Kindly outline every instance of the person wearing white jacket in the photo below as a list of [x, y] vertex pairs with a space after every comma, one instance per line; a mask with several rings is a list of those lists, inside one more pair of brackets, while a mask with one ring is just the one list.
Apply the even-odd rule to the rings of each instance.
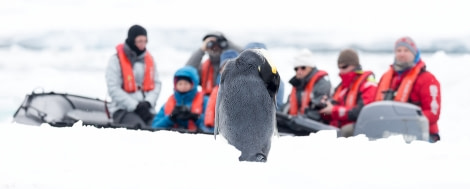
[[108, 94], [112, 100], [109, 106], [109, 112], [112, 117], [114, 123], [121, 124], [129, 128], [149, 128], [155, 113], [155, 106], [161, 90], [161, 82], [158, 75], [157, 66], [152, 56], [146, 48], [147, 42], [147, 31], [142, 26], [134, 25], [129, 29], [127, 38], [124, 43], [116, 45], [116, 54], [112, 55], [109, 61], [106, 71], [106, 81], [108, 90]]

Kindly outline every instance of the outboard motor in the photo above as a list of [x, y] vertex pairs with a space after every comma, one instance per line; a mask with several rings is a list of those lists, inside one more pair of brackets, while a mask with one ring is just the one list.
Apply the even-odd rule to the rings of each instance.
[[420, 140], [429, 141], [429, 124], [427, 119], [423, 114], [421, 108], [413, 104], [393, 101], [378, 101], [365, 106], [361, 111], [355, 126], [354, 136], [364, 134], [371, 140], [382, 138], [386, 138], [393, 135], [402, 135], [407, 143], [408, 143], [414, 140]]

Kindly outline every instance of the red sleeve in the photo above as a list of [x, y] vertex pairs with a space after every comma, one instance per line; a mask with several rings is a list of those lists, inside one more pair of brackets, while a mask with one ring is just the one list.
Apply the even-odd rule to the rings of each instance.
[[331, 121], [332, 119], [331, 115], [327, 114], [321, 114], [321, 119], [327, 121]]
[[430, 125], [436, 124], [438, 120], [440, 115], [441, 103], [441, 92], [440, 85], [439, 81], [435, 77], [435, 76], [428, 72], [423, 72], [418, 78], [416, 82], [415, 87], [413, 91], [411, 100], [414, 101], [413, 97], [417, 99], [422, 110], [424, 115], [428, 118]]
[[[349, 107], [338, 105], [333, 106], [332, 113], [331, 115], [332, 119], [342, 121], [354, 121], [358, 118], [359, 113], [363, 106], [371, 103], [374, 102], [377, 89], [377, 85], [375, 82], [371, 81], [366, 81], [361, 85], [359, 95], [361, 95], [358, 99], [358, 103], [357, 105], [353, 107]], [[350, 119], [351, 115], [353, 118]]]
[[364, 105], [365, 105], [369, 104], [375, 101], [375, 97], [377, 90], [377, 83], [374, 81], [367, 81], [363, 83], [360, 89], [361, 91], [362, 97], [361, 95]]
[[334, 105], [332, 109], [332, 111], [331, 116], [332, 120], [345, 121], [349, 121], [347, 112], [351, 109], [346, 108], [346, 106], [336, 105]]

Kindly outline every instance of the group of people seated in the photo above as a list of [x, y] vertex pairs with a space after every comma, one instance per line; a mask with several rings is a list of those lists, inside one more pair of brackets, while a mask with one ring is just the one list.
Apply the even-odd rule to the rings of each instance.
[[[159, 130], [160, 129], [179, 129], [190, 132], [214, 133], [215, 108], [218, 86], [224, 64], [230, 59], [235, 59], [242, 50], [257, 48], [267, 49], [263, 43], [250, 43], [243, 48], [236, 45], [219, 32], [207, 33], [202, 40], [202, 46], [193, 53], [184, 67], [177, 70], [174, 75], [173, 86], [174, 91], [157, 113], [155, 105], [160, 93], [162, 84], [158, 76], [157, 66], [152, 57], [146, 48], [147, 40], [147, 32], [142, 26], [134, 25], [129, 29], [127, 38], [124, 43], [116, 46], [117, 53], [111, 57], [106, 73], [106, 78], [109, 96], [113, 99], [109, 108], [114, 122], [127, 125], [134, 128]], [[294, 116], [302, 115], [310, 119], [328, 124], [339, 129], [342, 136], [347, 137], [353, 135], [354, 125], [362, 108], [366, 105], [376, 101], [389, 100], [415, 104], [421, 108], [423, 113], [429, 121], [429, 131], [431, 143], [440, 140], [437, 122], [439, 118], [441, 105], [440, 84], [433, 74], [426, 70], [425, 64], [421, 58], [419, 49], [410, 37], [402, 37], [396, 41], [394, 50], [395, 58], [388, 71], [381, 76], [379, 82], [376, 81], [374, 73], [363, 69], [356, 50], [346, 49], [340, 52], [337, 61], [341, 83], [333, 88], [328, 76], [328, 72], [317, 68], [312, 52], [307, 49], [301, 49], [293, 58], [292, 65], [296, 75], [287, 82], [293, 87], [284, 103], [284, 82], [281, 78], [280, 86], [276, 96], [278, 111]]]

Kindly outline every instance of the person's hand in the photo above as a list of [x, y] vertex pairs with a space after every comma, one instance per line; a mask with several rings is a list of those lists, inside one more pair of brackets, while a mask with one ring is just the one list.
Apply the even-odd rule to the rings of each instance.
[[311, 109], [316, 110], [317, 110], [317, 111], [322, 109], [326, 107], [326, 103], [328, 100], [328, 98], [325, 94], [321, 99], [317, 100], [312, 100], [311, 104], [308, 106], [311, 106]]
[[150, 108], [151, 106], [149, 102], [145, 101], [140, 101], [142, 102], [139, 102], [134, 111], [135, 113], [139, 115], [140, 118], [146, 122], [153, 118], [153, 114], [151, 113], [150, 112]]
[[176, 106], [171, 113], [169, 117], [171, 121], [172, 120], [174, 122], [177, 120], [188, 120], [190, 116], [191, 113], [188, 107], [184, 106]]
[[326, 107], [322, 108], [324, 109], [319, 110], [319, 113], [324, 114], [330, 115], [332, 112], [333, 106], [331, 102], [330, 101], [326, 101]]
[[214, 42], [218, 41], [217, 40], [217, 38], [215, 37], [210, 37], [206, 38], [203, 42], [201, 49], [204, 51], [210, 50], [208, 49], [207, 48], [207, 43], [211, 41]]
[[190, 120], [197, 121], [198, 120], [200, 115], [195, 113], [189, 113], [188, 119], [189, 118]]
[[190, 120], [197, 121], [199, 118], [199, 114], [196, 114], [189, 111], [186, 111], [181, 114], [180, 115], [180, 120]]

